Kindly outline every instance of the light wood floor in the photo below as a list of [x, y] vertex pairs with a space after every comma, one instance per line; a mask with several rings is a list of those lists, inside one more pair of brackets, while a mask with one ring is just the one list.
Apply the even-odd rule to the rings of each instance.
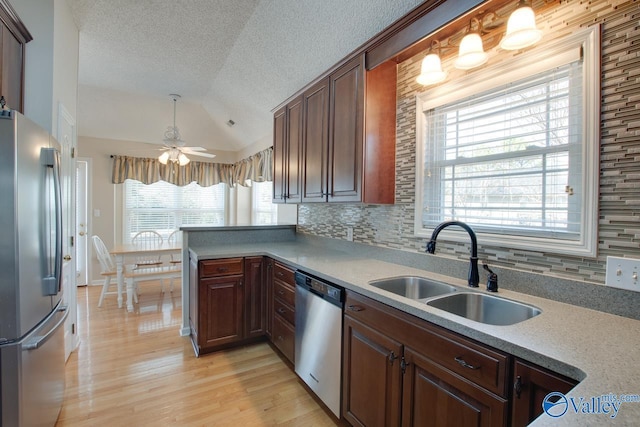
[[118, 308], [114, 296], [108, 294], [102, 308], [97, 307], [100, 288], [96, 286], [78, 289], [80, 346], [70, 357], [66, 365], [66, 388], [63, 406], [56, 426], [238, 426], [242, 427], [276, 425], [305, 426], [336, 426], [336, 422], [311, 396], [293, 372], [266, 343], [211, 354], [196, 358], [188, 338], [179, 336], [181, 317], [180, 291], [161, 293], [158, 283], [142, 283], [139, 303], [134, 313]]

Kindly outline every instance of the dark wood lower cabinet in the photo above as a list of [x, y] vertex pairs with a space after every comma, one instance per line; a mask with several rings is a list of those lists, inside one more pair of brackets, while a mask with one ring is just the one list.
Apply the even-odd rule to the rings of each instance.
[[245, 325], [244, 338], [257, 338], [265, 335], [266, 323], [265, 313], [266, 309], [265, 287], [263, 281], [265, 265], [262, 255], [257, 257], [246, 257], [244, 261], [244, 288], [244, 293]]
[[401, 380], [400, 357], [402, 350], [401, 344], [347, 315], [344, 317], [343, 340], [344, 349], [342, 410], [345, 420], [354, 426], [377, 426], [381, 427], [399, 425], [401, 400], [400, 392]]
[[240, 341], [243, 337], [243, 275], [214, 278], [206, 278], [200, 280], [199, 321], [200, 326], [199, 330], [200, 346], [206, 348], [220, 346]]
[[264, 273], [263, 257], [234, 258], [196, 261], [190, 261], [190, 317], [191, 335], [195, 351], [199, 354], [263, 338], [265, 334], [266, 324], [266, 308], [265, 289], [263, 281]]
[[552, 372], [522, 360], [516, 359], [514, 363], [514, 374], [512, 410], [512, 427], [526, 426], [543, 413], [542, 403], [546, 395], [553, 392], [567, 393], [578, 383], [571, 379]]
[[507, 400], [494, 395], [465, 379], [458, 376], [411, 349], [405, 347], [403, 363], [405, 367], [405, 371], [403, 379], [403, 399], [402, 426], [450, 426], [489, 427], [506, 425], [507, 409]]

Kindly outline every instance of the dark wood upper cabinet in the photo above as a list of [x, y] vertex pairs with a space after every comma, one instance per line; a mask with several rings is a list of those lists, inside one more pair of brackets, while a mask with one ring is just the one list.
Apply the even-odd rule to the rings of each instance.
[[364, 109], [364, 56], [353, 59], [330, 76], [329, 151], [329, 164], [330, 172], [328, 201], [361, 202], [362, 174], [362, 164]]
[[286, 165], [287, 161], [286, 152], [286, 105], [274, 113], [274, 121], [273, 163], [274, 167], [273, 176], [273, 203], [285, 203], [285, 193]]
[[[395, 200], [395, 144], [397, 71], [395, 63], [386, 64], [368, 72], [364, 69], [364, 54], [347, 61], [344, 65], [306, 89], [274, 114], [274, 176], [290, 176], [289, 192], [278, 198], [281, 186], [286, 188], [287, 184], [276, 183], [274, 189], [274, 202], [282, 202], [282, 198], [289, 202], [359, 202], [381, 204], [392, 204]], [[301, 178], [301, 197], [294, 191], [295, 183], [292, 178], [299, 165]], [[300, 158], [294, 155], [298, 142], [302, 148]], [[302, 114], [298, 115], [298, 106], [301, 102]], [[288, 157], [282, 155], [288, 148], [290, 152]]]
[[302, 202], [321, 202], [326, 201], [328, 193], [327, 187], [328, 183], [328, 141], [329, 129], [328, 125], [329, 109], [329, 79], [324, 79], [303, 93], [304, 110], [304, 123], [303, 150], [301, 170], [302, 184]]
[[273, 203], [300, 203], [302, 195], [301, 190], [300, 167], [302, 148], [303, 124], [303, 114], [302, 95], [278, 110], [274, 115], [274, 158]]
[[8, 107], [20, 112], [24, 112], [24, 74], [25, 44], [32, 40], [32, 37], [11, 6], [6, 0], [0, 0], [0, 46], [1, 50], [0, 59], [1, 63], [0, 72], [0, 96], [4, 97]]

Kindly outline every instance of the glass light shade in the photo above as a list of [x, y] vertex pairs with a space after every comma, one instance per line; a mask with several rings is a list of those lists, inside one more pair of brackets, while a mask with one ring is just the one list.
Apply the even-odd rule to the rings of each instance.
[[183, 166], [189, 163], [190, 161], [190, 159], [185, 155], [181, 152], [180, 153], [178, 156], [178, 159], [177, 159], [180, 166]]
[[484, 52], [482, 38], [478, 33], [468, 33], [462, 40], [459, 49], [458, 57], [454, 64], [455, 67], [459, 69], [466, 70], [477, 67], [487, 62], [488, 58], [488, 54]]
[[445, 80], [447, 73], [442, 70], [440, 57], [434, 53], [426, 55], [422, 62], [421, 69], [421, 74], [417, 77], [417, 82], [425, 86], [439, 83]]
[[160, 163], [164, 164], [166, 165], [169, 158], [169, 153], [167, 150], [160, 155], [158, 159]]
[[527, 5], [520, 5], [510, 16], [508, 21], [506, 34], [500, 43], [500, 48], [507, 50], [515, 50], [524, 48], [532, 45], [539, 41], [542, 36], [542, 32], [536, 28], [535, 18], [535, 14], [531, 7]]

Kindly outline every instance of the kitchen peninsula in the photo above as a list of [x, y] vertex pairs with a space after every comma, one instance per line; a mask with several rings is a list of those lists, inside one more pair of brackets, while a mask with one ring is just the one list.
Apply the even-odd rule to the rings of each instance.
[[[640, 402], [624, 402], [616, 413], [601, 414], [589, 413], [599, 410], [590, 405], [591, 399], [611, 393], [615, 395], [637, 394], [640, 372], [636, 366], [637, 345], [640, 341], [640, 321], [633, 319], [510, 290], [512, 277], [506, 269], [497, 271], [501, 278], [499, 296], [529, 304], [542, 309], [542, 314], [526, 321], [509, 326], [493, 326], [472, 321], [403, 297], [380, 290], [369, 285], [370, 281], [388, 277], [409, 275], [427, 277], [446, 282], [466, 290], [466, 266], [463, 262], [423, 254], [380, 248], [333, 239], [313, 237], [296, 233], [293, 225], [278, 226], [184, 227], [183, 262], [242, 257], [266, 257], [339, 285], [346, 289], [506, 353], [516, 358], [536, 364], [579, 382], [566, 396], [578, 404], [577, 413], [570, 407], [564, 416], [555, 419], [543, 414], [533, 425], [601, 425], [612, 420], [621, 425], [634, 423], [640, 416]], [[182, 335], [189, 335], [189, 279], [186, 271], [183, 280], [183, 322]], [[539, 286], [537, 282], [547, 281], [557, 285], [559, 279], [531, 274], [528, 280], [531, 288]], [[577, 283], [586, 290], [596, 285]], [[608, 300], [610, 307], [618, 302]], [[484, 287], [477, 291], [484, 293]]]

